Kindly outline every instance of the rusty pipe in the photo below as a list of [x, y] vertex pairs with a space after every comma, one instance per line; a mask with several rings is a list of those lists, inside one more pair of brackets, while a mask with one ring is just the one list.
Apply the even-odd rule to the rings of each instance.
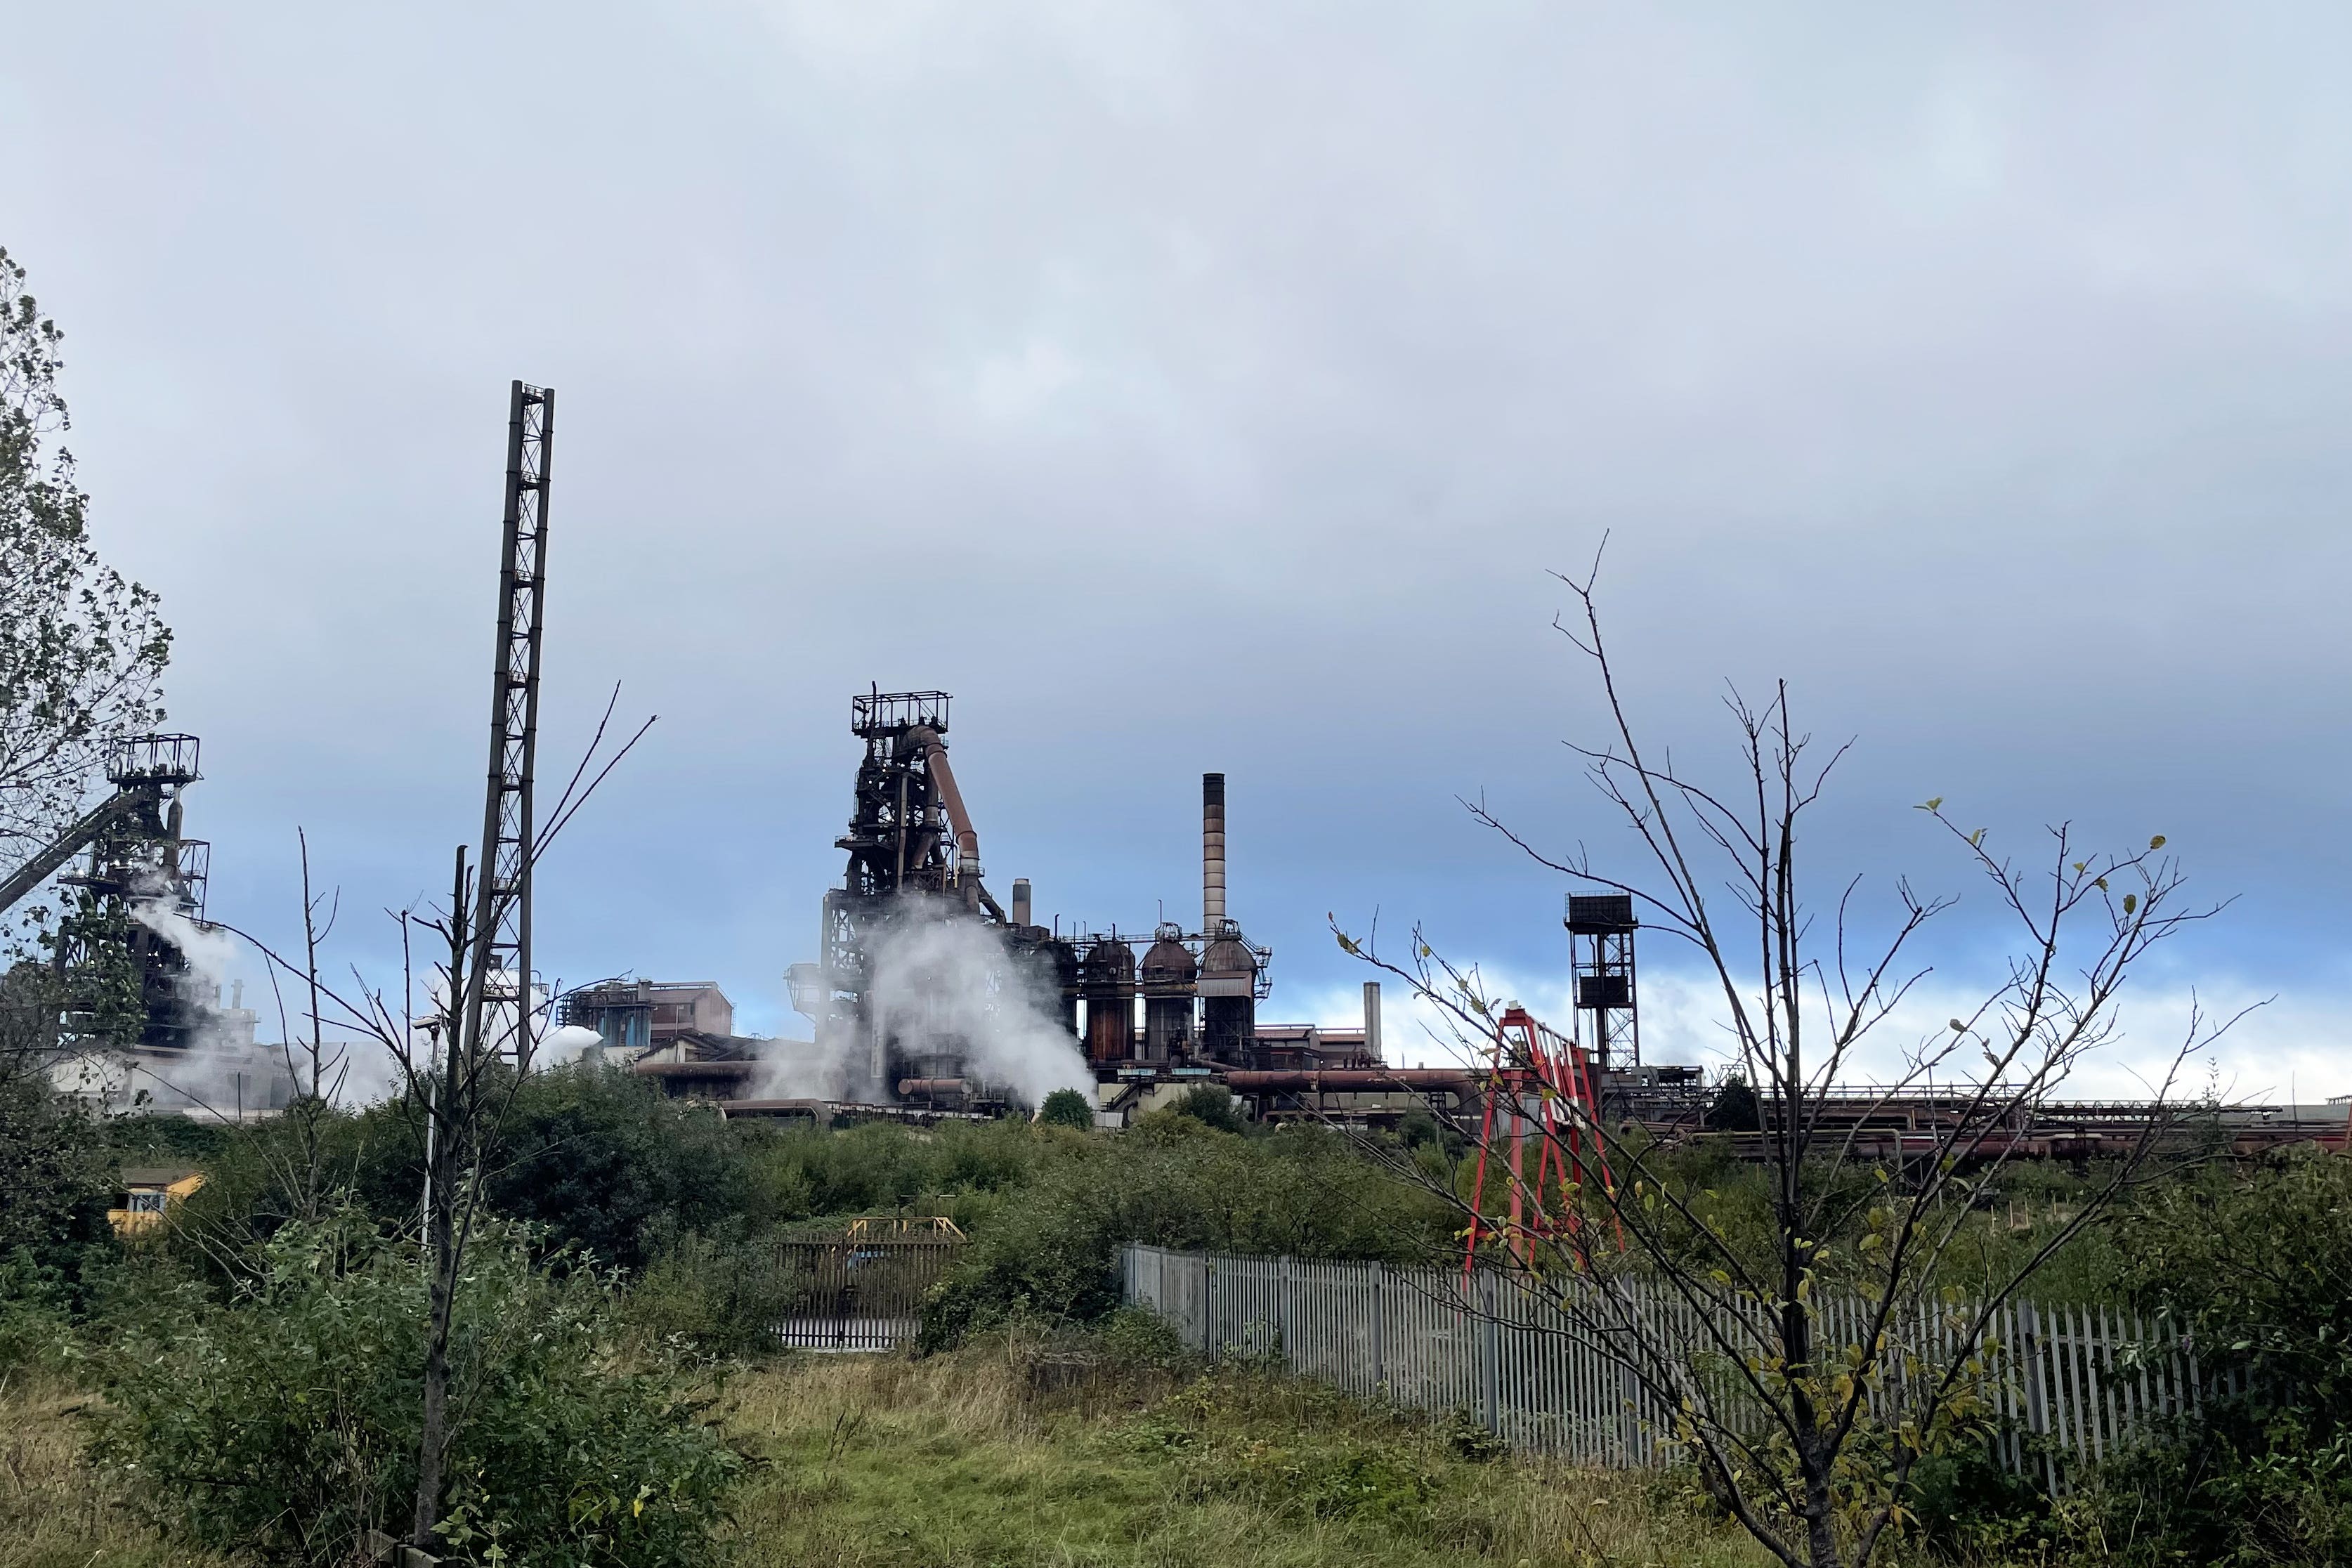
[[930, 775], [937, 784], [954, 835], [958, 858], [957, 881], [978, 879], [982, 870], [976, 832], [949, 763], [944, 742], [934, 729], [919, 725], [908, 731], [908, 742], [923, 748]]
[[1215, 1080], [1235, 1092], [1290, 1092], [1448, 1091], [1467, 1096], [1480, 1088], [1483, 1075], [1457, 1068], [1335, 1068], [1331, 1069], [1239, 1069], [1227, 1072]]
[[967, 1080], [961, 1078], [909, 1078], [898, 1080], [897, 1089], [900, 1098], [936, 1098], [965, 1095], [967, 1091]]

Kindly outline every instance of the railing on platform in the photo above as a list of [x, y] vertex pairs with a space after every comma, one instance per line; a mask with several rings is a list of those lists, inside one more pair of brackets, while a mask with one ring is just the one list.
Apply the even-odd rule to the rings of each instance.
[[[1461, 1411], [1513, 1446], [1619, 1468], [1666, 1464], [1681, 1457], [1673, 1414], [1660, 1398], [1662, 1363], [1680, 1363], [1740, 1429], [1761, 1430], [1762, 1409], [1739, 1410], [1739, 1394], [1721, 1361], [1722, 1329], [1658, 1281], [1620, 1279], [1604, 1288], [1618, 1293], [1604, 1319], [1628, 1325], [1616, 1336], [1599, 1332], [1510, 1276], [1482, 1269], [1466, 1284], [1458, 1270], [1183, 1253], [1135, 1245], [1125, 1253], [1125, 1300], [1159, 1314], [1183, 1342], [1211, 1358], [1264, 1359], [1365, 1398], [1432, 1412]], [[1983, 1385], [1996, 1418], [1998, 1455], [2010, 1468], [2061, 1493], [2082, 1463], [2100, 1461], [2150, 1416], [2195, 1407], [2203, 1392], [2243, 1392], [2239, 1374], [2202, 1378], [2187, 1338], [2114, 1309], [2053, 1307], [2018, 1301], [1990, 1314]], [[1823, 1297], [1813, 1310], [1831, 1354], [1865, 1334], [1863, 1300]], [[1900, 1374], [1891, 1370], [1873, 1390], [1874, 1406], [1898, 1396]], [[1948, 1316], [1925, 1331], [1949, 1351], [1957, 1327]], [[1652, 1362], [1627, 1348], [1635, 1334], [1664, 1355]]]

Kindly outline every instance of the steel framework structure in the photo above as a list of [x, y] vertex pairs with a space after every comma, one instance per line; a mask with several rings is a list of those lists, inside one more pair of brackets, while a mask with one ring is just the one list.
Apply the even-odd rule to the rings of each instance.
[[[1485, 1083], [1484, 1108], [1464, 1263], [1465, 1279], [1476, 1267], [1481, 1241], [1498, 1242], [1523, 1266], [1534, 1265], [1541, 1245], [1564, 1245], [1580, 1266], [1589, 1257], [1578, 1206], [1581, 1187], [1596, 1172], [1605, 1193], [1613, 1195], [1613, 1179], [1603, 1146], [1598, 1087], [1587, 1053], [1515, 1005], [1499, 1016]], [[1497, 1226], [1486, 1220], [1482, 1198], [1491, 1153], [1499, 1152], [1508, 1218]], [[1530, 1134], [1537, 1144], [1532, 1171], [1528, 1159]]]
[[853, 698], [852, 731], [864, 743], [849, 829], [835, 844], [848, 855], [844, 882], [824, 895], [821, 937], [822, 981], [819, 1024], [849, 1059], [863, 1058], [877, 1092], [898, 1075], [891, 1061], [892, 1045], [875, 1015], [869, 965], [871, 945], [884, 928], [910, 914], [902, 894], [935, 900], [933, 908], [1002, 925], [1005, 913], [982, 882], [977, 837], [945, 753], [951, 698], [940, 690], [882, 694], [877, 688]]
[[[535, 844], [532, 800], [543, 623], [543, 599], [555, 393], [516, 380], [511, 386], [503, 511], [499, 597], [493, 663], [488, 777], [468, 971], [467, 1024], [470, 1049], [496, 1048], [528, 1067], [534, 1031], [530, 1026], [531, 884]], [[486, 1042], [481, 1036], [490, 1005], [513, 1005], [512, 1039]]]
[[[59, 877], [59, 884], [81, 890], [80, 905], [61, 918], [55, 956], [57, 972], [67, 983], [67, 1033], [87, 1039], [103, 1038], [112, 1045], [172, 1049], [187, 1046], [200, 999], [189, 992], [189, 962], [179, 947], [150, 921], [132, 918], [133, 906], [152, 907], [194, 922], [203, 921], [210, 845], [182, 837], [184, 791], [199, 778], [200, 742], [194, 736], [156, 733], [110, 742], [103, 764], [116, 795], [74, 826], [61, 844], [79, 837], [90, 852], [84, 867]], [[124, 1013], [136, 991], [136, 1037], [125, 1037], [134, 1025]], [[110, 975], [118, 961], [129, 966]]]
[[1641, 1066], [1633, 942], [1638, 924], [1630, 895], [1571, 895], [1567, 898], [1564, 923], [1570, 934], [1577, 1014], [1591, 1014], [1591, 1057], [1602, 1075]]

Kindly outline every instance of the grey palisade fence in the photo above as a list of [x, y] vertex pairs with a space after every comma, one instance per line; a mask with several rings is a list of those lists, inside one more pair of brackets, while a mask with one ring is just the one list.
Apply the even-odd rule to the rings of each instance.
[[[1616, 1468], [1664, 1464], [1677, 1457], [1669, 1415], [1623, 1358], [1511, 1276], [1482, 1270], [1466, 1282], [1456, 1270], [1184, 1253], [1138, 1245], [1125, 1253], [1125, 1300], [1160, 1316], [1183, 1342], [1210, 1357], [1263, 1360], [1370, 1399], [1434, 1412], [1462, 1411], [1514, 1446]], [[2000, 1453], [2009, 1467], [2062, 1490], [2074, 1466], [2102, 1458], [2149, 1415], [2195, 1405], [2200, 1377], [2186, 1339], [2107, 1309], [2039, 1306], [2022, 1301], [2005, 1304], [1991, 1319], [1990, 1383], [2000, 1419]], [[1634, 1279], [1614, 1285], [1647, 1338], [1704, 1364], [1710, 1342], [1690, 1307], [1655, 1285]], [[1815, 1308], [1834, 1342], [1859, 1340], [1863, 1303], [1828, 1299]]]

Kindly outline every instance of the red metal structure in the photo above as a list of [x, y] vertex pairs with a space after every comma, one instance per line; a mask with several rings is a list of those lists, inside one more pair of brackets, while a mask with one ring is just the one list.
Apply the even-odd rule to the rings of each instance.
[[[1533, 1264], [1538, 1246], [1564, 1244], [1581, 1268], [1589, 1260], [1576, 1195], [1588, 1178], [1588, 1163], [1595, 1169], [1604, 1192], [1613, 1196], [1613, 1182], [1603, 1146], [1598, 1081], [1585, 1052], [1515, 1005], [1501, 1015], [1490, 1059], [1472, 1198], [1472, 1217], [1465, 1257], [1465, 1279], [1475, 1266], [1480, 1244], [1498, 1240], [1524, 1264]], [[1498, 1152], [1497, 1118], [1507, 1122], [1498, 1136], [1507, 1162], [1507, 1220], [1497, 1227], [1486, 1221], [1483, 1196], [1490, 1153]], [[1527, 1146], [1531, 1133], [1538, 1147], [1530, 1172]]]

